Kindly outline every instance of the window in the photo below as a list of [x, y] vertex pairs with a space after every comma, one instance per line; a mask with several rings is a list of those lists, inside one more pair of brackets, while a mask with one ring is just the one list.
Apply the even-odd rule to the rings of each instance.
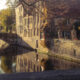
[[70, 20], [68, 18], [67, 21], [67, 25], [70, 24]]
[[20, 26], [20, 33], [24, 32], [23, 31], [23, 26]]
[[23, 8], [22, 5], [20, 11], [21, 9], [21, 13]]
[[40, 39], [43, 39], [44, 35], [44, 33], [42, 32], [40, 32]]
[[29, 29], [29, 37], [31, 37], [31, 29]]
[[23, 8], [21, 5], [19, 8], [19, 13], [21, 13]]
[[28, 22], [29, 24], [28, 19], [29, 18], [25, 18], [24, 21], [24, 26], [28, 27], [29, 26]]
[[30, 29], [28, 29], [28, 37], [30, 37]]
[[33, 25], [34, 35], [35, 37], [35, 31], [36, 19], [36, 15], [34, 13], [33, 18]]
[[38, 40], [36, 40], [36, 48], [38, 48]]
[[20, 8], [22, 7], [19, 7], [19, 14], [21, 12]]
[[25, 27], [27, 22], [25, 18], [24, 20], [24, 26], [25, 24]]
[[70, 24], [70, 19], [65, 19], [63, 22], [63, 24], [67, 25]]
[[37, 37], [39, 34], [39, 29], [37, 27]]
[[37, 18], [36, 22], [37, 28], [36, 26], [37, 30], [36, 28], [37, 35], [38, 37], [38, 33], [39, 23], [39, 14], [36, 14], [36, 20]]
[[25, 38], [27, 35], [27, 30], [25, 28], [24, 33]]
[[29, 24], [32, 24], [32, 18], [29, 18]]
[[34, 29], [34, 37], [35, 35], [35, 27]]
[[32, 28], [31, 30], [31, 38], [32, 36]]
[[38, 28], [39, 20], [39, 14], [37, 14], [37, 26]]
[[28, 29], [29, 27], [29, 14], [28, 16]]
[[22, 23], [22, 16], [19, 16], [19, 23]]
[[32, 37], [31, 28], [29, 31], [29, 36]]

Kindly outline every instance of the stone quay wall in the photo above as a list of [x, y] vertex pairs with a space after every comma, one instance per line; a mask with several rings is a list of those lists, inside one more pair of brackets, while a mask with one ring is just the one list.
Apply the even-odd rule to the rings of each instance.
[[69, 56], [72, 57], [79, 59], [80, 57], [80, 41], [74, 40], [76, 41], [66, 40], [55, 40], [54, 42], [54, 46], [52, 46], [52, 51], [56, 53], [56, 54]]

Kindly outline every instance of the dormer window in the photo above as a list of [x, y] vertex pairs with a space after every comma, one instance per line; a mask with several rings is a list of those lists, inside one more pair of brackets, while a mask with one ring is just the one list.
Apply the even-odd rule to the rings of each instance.
[[24, 18], [24, 24], [26, 27], [27, 22], [26, 18], [25, 20]]
[[22, 23], [22, 16], [19, 16], [19, 23]]
[[66, 22], [68, 26], [69, 23], [70, 25], [70, 19], [68, 18]]

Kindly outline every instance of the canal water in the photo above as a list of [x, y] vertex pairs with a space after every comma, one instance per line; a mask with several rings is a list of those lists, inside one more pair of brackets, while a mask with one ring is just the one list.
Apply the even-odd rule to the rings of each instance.
[[52, 63], [54, 68], [54, 70], [65, 70], [76, 69], [80, 69], [80, 64], [79, 63], [71, 62], [73, 61], [69, 61], [62, 59], [53, 57], [49, 57], [52, 59]]
[[[0, 74], [6, 74], [6, 73], [15, 73], [16, 72], [16, 62], [12, 62], [12, 60], [10, 60], [4, 56], [0, 57]], [[5, 58], [6, 58], [6, 59]], [[11, 62], [12, 62], [12, 63]], [[10, 72], [11, 71], [11, 72]]]
[[[49, 57], [50, 61], [51, 59], [53, 70], [66, 70], [75, 69], [79, 69], [80, 68], [80, 64], [78, 63], [73, 62], [65, 60], [58, 58], [50, 56]], [[12, 73], [16, 73], [16, 62], [12, 63], [11, 67], [12, 66], [11, 70], [12, 68]], [[1, 56], [0, 58], [0, 74], [4, 74], [5, 73], [6, 74], [8, 72], [4, 72], [4, 71], [1, 67]], [[50, 67], [52, 67], [48, 64], [44, 66]], [[43, 55], [38, 55], [41, 56]], [[40, 59], [39, 62], [41, 61]], [[6, 61], [5, 60], [5, 62], [6, 62]], [[23, 65], [23, 67], [24, 67], [24, 66]]]

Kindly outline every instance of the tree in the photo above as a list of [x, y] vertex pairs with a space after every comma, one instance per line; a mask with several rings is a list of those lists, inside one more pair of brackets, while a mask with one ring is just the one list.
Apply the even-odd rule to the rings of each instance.
[[[7, 0], [6, 5], [7, 5], [10, 10], [11, 8], [11, 13], [13, 21], [14, 21], [12, 25], [13, 26], [9, 28], [15, 30], [15, 22], [16, 24], [15, 19], [15, 8], [19, 0]], [[9, 16], [8, 15], [8, 17], [9, 17]], [[10, 19], [11, 19], [11, 18], [10, 17]]]
[[16, 5], [19, 0], [7, 0], [6, 5], [11, 8], [15, 8]]
[[13, 15], [12, 14], [12, 10], [8, 8], [9, 9], [2, 10], [0, 13], [0, 23], [2, 27], [3, 25], [4, 30], [8, 32], [9, 31], [10, 31], [13, 26], [14, 22], [15, 24], [15, 19]]
[[[56, 17], [72, 17], [73, 18], [80, 17], [79, 13], [80, 15], [80, 9], [79, 11], [80, 5], [79, 6], [80, 0], [26, 0], [28, 1], [23, 0], [19, 0], [20, 2], [25, 4], [30, 7], [31, 6], [35, 8], [39, 11], [38, 7], [35, 6], [35, 5], [37, 2], [42, 1], [42, 3], [45, 3], [45, 6], [47, 10], [47, 20], [50, 21], [52, 21], [50, 20]], [[42, 12], [43, 14], [45, 13], [43, 12]], [[75, 8], [74, 9], [74, 7], [75, 7]]]

